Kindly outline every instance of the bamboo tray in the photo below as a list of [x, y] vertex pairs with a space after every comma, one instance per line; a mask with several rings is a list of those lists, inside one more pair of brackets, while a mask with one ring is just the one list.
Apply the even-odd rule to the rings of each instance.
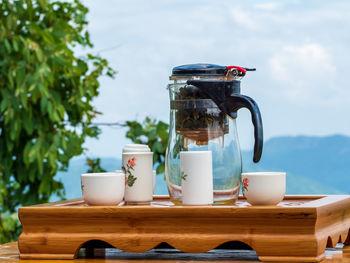
[[23, 230], [18, 242], [21, 259], [72, 259], [77, 257], [79, 249], [92, 240], [97, 240], [105, 242], [119, 249], [129, 252], [145, 252], [164, 242], [184, 252], [195, 253], [206, 252], [226, 242], [233, 241], [239, 241], [248, 245], [255, 250], [260, 260], [265, 261], [274, 261], [317, 262], [323, 260], [326, 247], [333, 247], [338, 243], [350, 244], [350, 195], [330, 195], [326, 196], [288, 196], [277, 206], [251, 206], [240, 197], [235, 205], [201, 206], [173, 206], [168, 196], [155, 196], [151, 206], [127, 206], [123, 204], [116, 206], [88, 206], [80, 199], [31, 206], [19, 208], [19, 216]]

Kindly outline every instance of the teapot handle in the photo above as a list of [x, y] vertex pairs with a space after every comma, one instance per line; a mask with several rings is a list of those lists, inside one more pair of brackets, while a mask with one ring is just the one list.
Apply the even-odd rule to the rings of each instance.
[[220, 106], [228, 112], [232, 113], [242, 108], [246, 108], [250, 111], [252, 120], [254, 127], [254, 137], [255, 137], [253, 161], [256, 163], [260, 160], [262, 154], [263, 146], [263, 128], [261, 116], [258, 106], [255, 101], [251, 98], [247, 96], [239, 94], [233, 94], [226, 98], [226, 99]]

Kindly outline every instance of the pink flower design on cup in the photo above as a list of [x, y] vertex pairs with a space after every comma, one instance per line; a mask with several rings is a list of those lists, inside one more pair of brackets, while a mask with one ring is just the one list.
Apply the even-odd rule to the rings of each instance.
[[248, 187], [249, 179], [248, 178], [244, 178], [243, 181], [243, 185], [244, 187]]
[[136, 159], [137, 158], [133, 157], [129, 159], [128, 159], [126, 167], [124, 166], [122, 166], [122, 169], [125, 174], [126, 185], [129, 185], [127, 186], [132, 187], [134, 184], [137, 178], [135, 177], [133, 173], [135, 165], [136, 165]]
[[243, 197], [246, 190], [247, 191], [248, 191], [249, 179], [248, 178], [244, 178], [242, 181], [242, 189]]
[[134, 156], [133, 158], [132, 158], [128, 160], [128, 164], [132, 167], [133, 167], [137, 164], [135, 162], [136, 160]]

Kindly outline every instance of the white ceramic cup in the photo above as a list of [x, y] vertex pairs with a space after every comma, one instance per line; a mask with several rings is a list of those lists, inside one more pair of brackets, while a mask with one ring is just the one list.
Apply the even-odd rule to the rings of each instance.
[[125, 174], [121, 172], [120, 173], [112, 172], [106, 173], [89, 173], [81, 175], [81, 185], [83, 198], [86, 204], [91, 205], [117, 205], [123, 200], [125, 187]]
[[128, 144], [123, 148], [122, 159], [122, 168], [127, 177], [126, 184], [125, 194], [124, 198], [127, 204], [148, 204], [153, 198], [153, 154], [150, 149], [147, 145], [139, 144]]
[[212, 163], [212, 151], [180, 151], [180, 162], [182, 193], [182, 205], [208, 205], [213, 204], [213, 186]]
[[242, 190], [243, 194], [247, 200], [251, 205], [276, 205], [283, 200], [286, 190], [286, 172], [252, 172], [250, 173], [242, 173]]

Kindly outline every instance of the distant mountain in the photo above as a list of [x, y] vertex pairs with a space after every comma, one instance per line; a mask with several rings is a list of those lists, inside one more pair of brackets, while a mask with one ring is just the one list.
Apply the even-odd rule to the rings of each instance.
[[350, 194], [350, 137], [339, 135], [332, 135], [334, 136], [320, 137], [309, 136], [281, 137], [272, 138], [265, 143], [261, 161], [257, 165], [252, 162], [252, 152], [242, 152], [244, 171], [287, 171], [287, 192], [292, 193], [304, 194], [308, 193], [317, 194], [322, 193], [335, 194], [339, 193]]
[[[324, 137], [304, 136], [297, 136], [293, 137], [287, 136], [273, 138], [265, 142], [261, 161], [257, 164], [252, 162], [252, 151], [242, 151], [243, 167], [243, 171], [287, 171], [287, 194], [350, 194], [350, 137], [338, 135]], [[81, 158], [76, 158], [71, 161], [68, 172], [61, 172], [57, 175], [63, 182], [65, 186], [67, 198], [75, 198], [81, 196], [80, 185], [80, 174], [86, 172], [88, 168], [85, 163], [85, 159]], [[101, 166], [108, 171], [113, 171], [121, 168], [121, 160], [114, 158], [101, 158]], [[167, 190], [163, 175], [158, 175], [157, 179], [156, 194], [167, 194]]]

